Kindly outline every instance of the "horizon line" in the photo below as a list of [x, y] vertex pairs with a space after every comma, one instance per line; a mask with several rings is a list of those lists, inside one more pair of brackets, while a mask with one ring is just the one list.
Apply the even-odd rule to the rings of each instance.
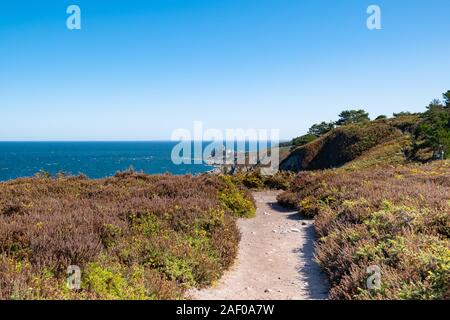
[[[81, 142], [85, 143], [92, 142], [135, 142], [133, 143], [140, 142], [182, 142], [186, 140], [174, 140], [166, 139], [168, 140], [160, 139], [150, 139], [148, 140], [0, 140], [0, 143], [12, 143], [16, 142], [29, 143], [34, 143], [53, 142], [53, 143]], [[249, 142], [268, 141], [273, 142], [270, 140], [260, 140], [251, 139], [247, 140], [222, 140], [225, 142], [229, 141], [238, 142]], [[214, 140], [187, 140], [193, 142], [217, 142]], [[279, 142], [283, 142], [293, 140], [291, 139], [280, 139]]]

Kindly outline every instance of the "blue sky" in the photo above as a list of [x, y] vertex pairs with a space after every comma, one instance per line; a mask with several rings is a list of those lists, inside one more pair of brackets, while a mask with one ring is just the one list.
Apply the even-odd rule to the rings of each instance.
[[[450, 0], [413, 1], [347, 0], [161, 0], [72, 1], [52, 0], [29, 1], [1, 1], [0, 11], [0, 140], [138, 140], [169, 139], [173, 129], [192, 128], [194, 120], [201, 120], [207, 128], [245, 128], [280, 129], [281, 138], [290, 138], [304, 133], [313, 122], [335, 119], [341, 110], [351, 108], [365, 108], [373, 116], [406, 110], [421, 111], [428, 102], [450, 88], [450, 18]], [[366, 28], [366, 9], [371, 4], [380, 5], [382, 12], [382, 30], [372, 32]], [[66, 8], [73, 3], [79, 5], [82, 12], [82, 30], [69, 31], [66, 27]]]

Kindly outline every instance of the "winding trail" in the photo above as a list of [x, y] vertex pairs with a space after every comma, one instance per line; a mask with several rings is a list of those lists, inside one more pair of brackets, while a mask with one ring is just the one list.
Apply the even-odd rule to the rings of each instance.
[[277, 192], [273, 191], [265, 191], [252, 194], [257, 202], [257, 210], [256, 217], [252, 219], [242, 219], [237, 222], [242, 235], [237, 259], [234, 265], [213, 287], [200, 290], [193, 290], [188, 293], [189, 298], [204, 300], [262, 300], [293, 299], [297, 300], [312, 299], [326, 299], [328, 292], [327, 282], [319, 267], [314, 261], [314, 243], [315, 237], [313, 220], [302, 218], [294, 211], [287, 210], [279, 206], [276, 201]]

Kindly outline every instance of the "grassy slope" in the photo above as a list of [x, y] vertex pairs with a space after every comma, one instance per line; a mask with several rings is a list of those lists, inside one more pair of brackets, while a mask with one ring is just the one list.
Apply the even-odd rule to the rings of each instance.
[[[392, 119], [373, 121], [365, 123], [355, 124], [339, 127], [314, 141], [296, 149], [285, 159], [281, 162], [280, 166], [281, 170], [289, 170], [296, 171], [326, 169], [329, 168], [339, 167], [366, 155], [377, 147], [379, 153], [385, 153], [385, 158], [389, 160], [391, 151], [397, 160], [399, 156], [404, 160], [406, 156], [399, 153], [404, 152], [411, 146], [410, 132], [420, 119], [416, 116], [407, 116]], [[368, 154], [367, 158], [378, 158]]]
[[[222, 273], [232, 262], [236, 253], [239, 236], [235, 223], [235, 216], [251, 216], [255, 210], [253, 201], [248, 194], [231, 183], [230, 178], [205, 175], [196, 177], [152, 176], [130, 173], [124, 173], [112, 178], [100, 180], [91, 180], [80, 177], [71, 177], [22, 179], [6, 183], [0, 183], [0, 299], [166, 299], [181, 298], [185, 289], [195, 286], [204, 286], [219, 278]], [[65, 284], [66, 270], [69, 265], [79, 265], [82, 271], [82, 291], [69, 291]]]
[[403, 135], [383, 143], [368, 150], [354, 160], [351, 161], [343, 165], [342, 168], [349, 171], [355, 170], [359, 170], [367, 168], [372, 168], [377, 166], [396, 165], [407, 164], [408, 162], [406, 154], [408, 149], [411, 148], [412, 140], [410, 136], [407, 135]]

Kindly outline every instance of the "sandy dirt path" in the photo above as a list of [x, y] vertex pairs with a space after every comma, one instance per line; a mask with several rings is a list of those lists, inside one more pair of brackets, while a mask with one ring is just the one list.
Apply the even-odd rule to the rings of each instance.
[[315, 238], [313, 220], [302, 218], [295, 212], [284, 209], [277, 204], [276, 200], [277, 192], [271, 191], [253, 193], [257, 206], [256, 218], [251, 219], [240, 219], [238, 223], [242, 236], [237, 259], [234, 265], [213, 287], [201, 290], [193, 290], [188, 293], [189, 298], [204, 300], [230, 300], [301, 299], [327, 299], [328, 286], [325, 277], [318, 266], [314, 261], [314, 242]]

